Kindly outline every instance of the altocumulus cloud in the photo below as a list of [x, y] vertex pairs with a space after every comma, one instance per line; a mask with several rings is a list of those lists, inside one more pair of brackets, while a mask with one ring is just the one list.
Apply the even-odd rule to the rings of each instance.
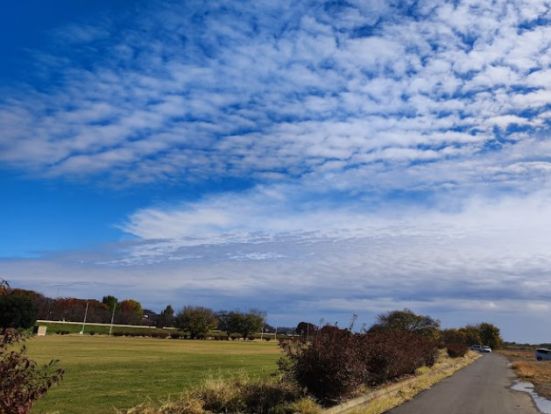
[[[196, 182], [223, 177], [246, 178], [255, 184], [247, 191], [210, 195], [180, 204], [144, 206], [116, 226], [134, 238], [102, 250], [72, 253], [29, 261], [9, 261], [3, 266], [30, 284], [48, 278], [101, 281], [148, 297], [158, 307], [170, 297], [209, 302], [212, 306], [244, 303], [268, 308], [279, 321], [295, 321], [295, 315], [347, 315], [353, 312], [373, 313], [407, 305], [461, 324], [486, 315], [503, 324], [509, 337], [545, 340], [539, 327], [550, 329], [551, 275], [549, 202], [551, 91], [551, 11], [545, 1], [258, 2], [209, 5], [166, 2], [150, 6], [122, 31], [115, 20], [58, 29], [53, 35], [56, 47], [39, 57], [44, 68], [59, 77], [45, 90], [28, 85], [9, 91], [0, 101], [0, 162], [34, 176], [93, 180], [99, 177], [114, 185], [139, 186], [143, 183]], [[84, 57], [70, 66], [61, 51], [69, 45]], [[518, 323], [539, 328], [524, 332]]]
[[[386, 185], [389, 173], [413, 175], [414, 185], [458, 185], [478, 179], [501, 181], [498, 168], [507, 167], [512, 178], [529, 175], [547, 176], [544, 154], [549, 153], [544, 139], [549, 125], [550, 79], [548, 9], [546, 2], [425, 2], [345, 2], [260, 2], [184, 7], [172, 2], [149, 8], [125, 30], [117, 30], [116, 21], [105, 20], [100, 26], [70, 27], [55, 32], [59, 49], [70, 46], [83, 55], [94, 51], [93, 57], [70, 62], [58, 55], [42, 56], [40, 62], [60, 77], [46, 91], [24, 88], [25, 93], [12, 92], [1, 101], [0, 118], [4, 131], [0, 140], [0, 160], [48, 176], [106, 174], [127, 182], [179, 177], [206, 177], [250, 174], [259, 179], [311, 176], [321, 178], [351, 170], [357, 175], [381, 176], [381, 182]], [[443, 167], [451, 172], [437, 179], [431, 172]], [[493, 149], [500, 154], [490, 161], [480, 156]], [[430, 166], [409, 172], [411, 164], [429, 162]], [[465, 161], [473, 168], [468, 175], [462, 172]]]

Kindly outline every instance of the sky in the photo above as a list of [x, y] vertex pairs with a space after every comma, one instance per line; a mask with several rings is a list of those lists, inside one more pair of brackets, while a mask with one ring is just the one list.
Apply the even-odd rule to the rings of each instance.
[[263, 309], [272, 325], [294, 325], [302, 319], [347, 325], [353, 314], [369, 326], [380, 312], [406, 308], [440, 319], [444, 328], [485, 321], [499, 324], [505, 339], [521, 342], [551, 342], [551, 5], [546, 1], [271, 1], [209, 2], [183, 1], [31, 0], [3, 5], [0, 24], [0, 275], [14, 286], [37, 290], [52, 296], [137, 298], [145, 306], [158, 311], [166, 306], [203, 305], [218, 309]]

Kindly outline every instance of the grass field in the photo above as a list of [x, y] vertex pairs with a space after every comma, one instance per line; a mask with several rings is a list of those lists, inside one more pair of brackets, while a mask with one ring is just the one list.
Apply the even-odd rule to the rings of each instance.
[[519, 377], [534, 384], [535, 390], [542, 396], [551, 399], [551, 361], [536, 361], [533, 349], [507, 349], [499, 351], [511, 361], [513, 369]]
[[114, 413], [116, 408], [128, 408], [149, 399], [156, 401], [166, 398], [196, 384], [208, 376], [229, 375], [242, 371], [254, 376], [268, 375], [275, 371], [280, 352], [275, 342], [205, 341], [97, 336], [55, 335], [33, 338], [27, 342], [29, 355], [39, 362], [46, 362], [53, 358], [60, 360], [60, 364], [66, 371], [64, 380], [34, 406], [32, 413]]

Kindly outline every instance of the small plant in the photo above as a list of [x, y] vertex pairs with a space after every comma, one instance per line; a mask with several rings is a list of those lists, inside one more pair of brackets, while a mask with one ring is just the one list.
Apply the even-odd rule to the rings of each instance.
[[56, 367], [57, 361], [52, 360], [48, 365], [40, 366], [25, 355], [24, 337], [16, 330], [6, 329], [0, 336], [0, 413], [5, 414], [25, 414], [29, 413], [34, 402], [46, 394], [51, 387], [62, 380], [64, 370]]

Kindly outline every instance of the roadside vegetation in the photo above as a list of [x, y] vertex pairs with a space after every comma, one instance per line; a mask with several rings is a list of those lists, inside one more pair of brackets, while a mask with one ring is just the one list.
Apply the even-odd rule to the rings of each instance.
[[[255, 382], [241, 377], [230, 379], [211, 379], [177, 397], [165, 401], [159, 405], [147, 402], [128, 410], [125, 414], [195, 414], [218, 413], [316, 413], [368, 392], [398, 386], [393, 394], [381, 393], [381, 398], [368, 402], [366, 413], [380, 413], [404, 401], [473, 361], [478, 356], [471, 352], [467, 353], [467, 338], [460, 334], [453, 335], [451, 330], [445, 338], [439, 328], [439, 322], [427, 316], [417, 315], [407, 309], [380, 315], [376, 324], [366, 331], [355, 332], [352, 326], [346, 329], [330, 326], [319, 327], [302, 321], [296, 328], [301, 337], [279, 341], [284, 355], [278, 362], [279, 370], [272, 376]], [[458, 348], [457, 352], [445, 351], [447, 345]]]
[[[111, 335], [53, 335], [28, 342], [30, 355], [38, 361], [23, 358], [24, 349], [9, 353], [9, 329], [30, 330], [42, 305], [30, 291], [12, 290], [4, 283], [0, 292], [0, 309], [9, 310], [2, 315], [2, 337], [7, 345], [2, 348], [2, 363], [15, 355], [42, 375], [43, 383], [36, 382], [37, 376], [23, 376], [20, 386], [27, 391], [37, 387], [37, 392], [26, 397], [27, 405], [20, 409], [14, 404], [2, 412], [23, 414], [65, 374], [64, 382], [36, 404], [33, 412], [106, 412], [118, 409], [131, 413], [187, 414], [216, 413], [314, 413], [324, 408], [331, 407], [374, 389], [380, 389], [411, 378], [418, 378], [420, 383], [402, 394], [410, 395], [443, 375], [443, 361], [454, 361], [448, 367], [459, 367], [469, 361], [468, 346], [477, 343], [498, 347], [501, 341], [498, 327], [487, 323], [450, 330], [441, 330], [439, 321], [406, 309], [381, 314], [370, 329], [353, 330], [356, 317], [347, 329], [331, 325], [317, 326], [308, 322], [300, 322], [292, 335], [278, 336], [279, 343], [253, 340], [259, 336], [268, 340], [265, 314], [256, 310], [217, 312], [205, 307], [185, 307], [176, 314], [169, 305], [155, 318], [174, 327], [116, 326]], [[126, 315], [142, 312], [140, 303], [129, 299], [119, 302], [114, 296], [106, 296], [101, 304], [114, 316], [117, 307]], [[16, 374], [4, 363], [7, 381], [2, 382], [2, 395], [19, 395], [11, 379]], [[55, 324], [72, 330], [57, 333], [83, 332], [84, 322]], [[64, 368], [54, 368], [53, 361], [40, 370], [38, 363], [48, 363], [52, 357], [61, 359]], [[110, 325], [91, 325], [95, 329], [111, 329]], [[127, 338], [146, 335], [154, 338]], [[86, 320], [89, 303], [84, 312]]]
[[534, 384], [535, 391], [541, 396], [551, 400], [551, 361], [537, 361], [534, 355], [535, 351], [535, 347], [524, 346], [526, 347], [508, 347], [499, 351], [511, 361], [512, 367], [519, 378]]

